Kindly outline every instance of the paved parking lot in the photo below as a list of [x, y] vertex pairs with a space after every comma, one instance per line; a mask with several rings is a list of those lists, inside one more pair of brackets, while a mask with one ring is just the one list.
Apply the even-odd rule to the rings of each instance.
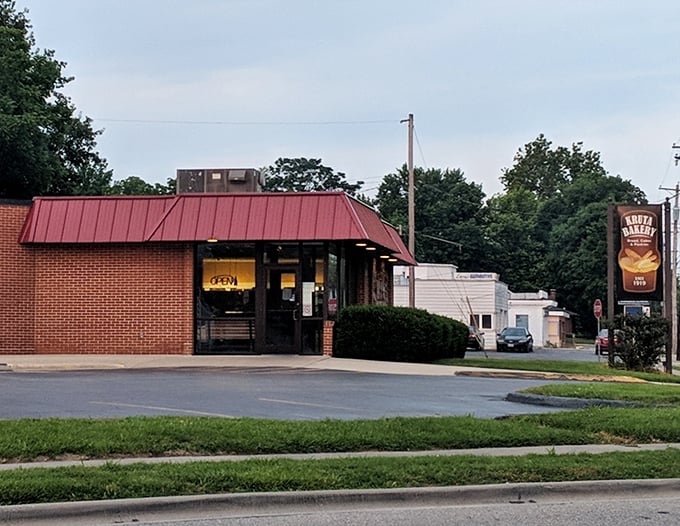
[[496, 352], [495, 350], [479, 351], [475, 351], [467, 350], [466, 357], [484, 358], [485, 356], [491, 359], [515, 359], [546, 360], [583, 361], [595, 362], [608, 360], [606, 356], [596, 356], [594, 350], [594, 345], [588, 345], [581, 348], [534, 348], [534, 352], [530, 353], [502, 352]]

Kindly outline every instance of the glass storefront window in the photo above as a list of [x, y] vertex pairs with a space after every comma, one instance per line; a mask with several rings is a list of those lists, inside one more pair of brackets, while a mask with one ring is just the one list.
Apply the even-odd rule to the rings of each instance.
[[242, 313], [254, 313], [255, 307], [255, 250], [254, 245], [232, 244], [226, 245], [206, 244], [199, 247], [198, 253], [199, 277], [200, 282], [199, 291], [199, 318], [207, 318], [222, 317]]
[[206, 243], [197, 246], [196, 303], [196, 331], [197, 353], [233, 353], [254, 352], [255, 334], [255, 307], [256, 273], [255, 244]]

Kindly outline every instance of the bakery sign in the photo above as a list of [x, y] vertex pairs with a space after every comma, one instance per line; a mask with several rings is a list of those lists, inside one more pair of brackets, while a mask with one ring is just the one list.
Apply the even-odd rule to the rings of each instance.
[[654, 300], [659, 301], [663, 299], [662, 231], [661, 227], [662, 205], [622, 205], [616, 207], [617, 229], [619, 233], [614, 237], [618, 245], [615, 252], [617, 256], [617, 300]]

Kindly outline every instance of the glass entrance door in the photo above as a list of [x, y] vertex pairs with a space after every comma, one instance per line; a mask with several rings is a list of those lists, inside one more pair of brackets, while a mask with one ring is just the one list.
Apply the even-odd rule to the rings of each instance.
[[265, 339], [266, 353], [288, 353], [295, 354], [300, 352], [300, 287], [298, 269], [289, 267], [267, 267], [266, 272], [266, 308]]

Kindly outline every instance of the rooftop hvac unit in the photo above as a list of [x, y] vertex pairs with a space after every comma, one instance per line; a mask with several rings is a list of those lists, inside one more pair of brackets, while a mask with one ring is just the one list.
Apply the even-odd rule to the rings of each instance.
[[217, 169], [177, 169], [177, 193], [214, 193], [237, 192], [260, 192], [264, 183], [262, 174], [257, 169], [244, 169], [221, 168]]

